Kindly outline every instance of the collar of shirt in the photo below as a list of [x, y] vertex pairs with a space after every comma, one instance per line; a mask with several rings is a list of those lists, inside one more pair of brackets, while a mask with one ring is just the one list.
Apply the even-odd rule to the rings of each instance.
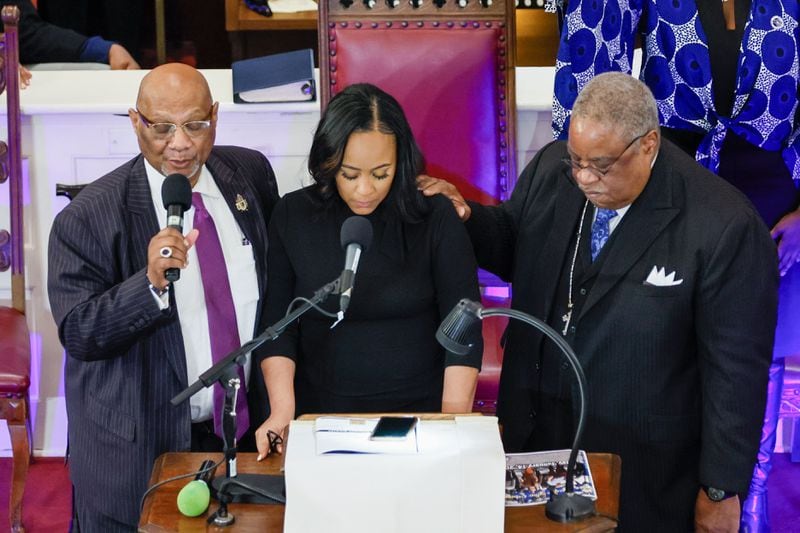
[[[631, 204], [628, 205], [616, 210], [618, 216], [614, 217], [609, 220], [609, 235], [613, 232], [629, 209]], [[658, 155], [658, 150], [652, 159], [650, 167], [651, 171], [654, 166], [656, 162]], [[595, 207], [595, 212], [592, 221], [596, 220], [597, 210]]]
[[[631, 204], [623, 207], [616, 210], [617, 216], [612, 218], [608, 221], [609, 227], [609, 235], [613, 232], [629, 209]], [[597, 209], [595, 206], [592, 222], [596, 219], [597, 215]]]
[[[153, 202], [157, 209], [163, 210], [163, 215], [166, 216], [166, 208], [164, 208], [161, 193], [162, 186], [165, 176], [156, 169], [145, 159], [144, 163]], [[201, 168], [197, 182], [191, 192], [200, 192], [204, 197], [217, 198], [222, 196], [205, 163]]]

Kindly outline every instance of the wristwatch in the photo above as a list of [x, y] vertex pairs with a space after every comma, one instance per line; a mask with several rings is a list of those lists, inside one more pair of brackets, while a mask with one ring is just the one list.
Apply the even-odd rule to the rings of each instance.
[[718, 488], [702, 485], [702, 488], [710, 500], [714, 502], [719, 502], [737, 495], [737, 493], [733, 492], [729, 492]]

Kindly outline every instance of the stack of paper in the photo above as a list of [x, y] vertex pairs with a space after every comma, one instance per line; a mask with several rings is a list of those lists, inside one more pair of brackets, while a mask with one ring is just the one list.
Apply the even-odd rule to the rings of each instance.
[[417, 427], [403, 439], [395, 440], [371, 440], [370, 436], [379, 419], [375, 418], [320, 417], [315, 420], [314, 433], [317, 454], [340, 453], [408, 454], [418, 453], [418, 438]]

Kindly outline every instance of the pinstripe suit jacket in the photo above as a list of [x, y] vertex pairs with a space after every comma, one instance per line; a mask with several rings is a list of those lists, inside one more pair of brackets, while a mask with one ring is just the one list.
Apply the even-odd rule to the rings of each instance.
[[[748, 488], [759, 440], [776, 313], [777, 276], [776, 249], [765, 226], [742, 194], [664, 140], [648, 183], [616, 228], [591, 286], [583, 297], [586, 279], [575, 279], [573, 299], [583, 299], [571, 322], [575, 329], [567, 338], [583, 366], [588, 382], [588, 410], [582, 449], [621, 454], [622, 470], [620, 510], [621, 528], [626, 531], [692, 531], [694, 504], [700, 483], [742, 493]], [[468, 227], [480, 265], [513, 282], [513, 307], [549, 321], [568, 297], [557, 290], [563, 272], [569, 272], [578, 222], [586, 199], [560, 160], [567, 156], [564, 141], [545, 146], [523, 172], [510, 200], [497, 207], [474, 206]], [[571, 447], [572, 435], [567, 424], [562, 433], [539, 422], [538, 401], [544, 397], [570, 398], [569, 387], [576, 379], [554, 350], [544, 349], [543, 336], [525, 324], [514, 322], [509, 326], [501, 378], [498, 409], [506, 451], [522, 451], [534, 432], [545, 432], [555, 447]], [[644, 283], [655, 265], [675, 273], [679, 284], [659, 286]]]
[[[149, 289], [146, 273], [148, 243], [161, 226], [154, 211], [143, 159], [140, 155], [90, 185], [56, 217], [50, 234], [48, 292], [60, 339], [66, 350], [65, 381], [72, 483], [98, 511], [135, 526], [139, 517], [138, 502], [146, 487], [155, 458], [164, 452], [190, 449], [190, 417], [188, 401], [174, 408], [169, 399], [188, 386], [183, 340], [174, 300], [168, 310], [159, 310]], [[235, 147], [214, 147], [206, 163], [245, 236], [252, 242], [262, 301], [266, 285], [267, 222], [278, 196], [274, 174], [267, 160], [259, 152]], [[248, 396], [253, 424], [259, 425], [266, 418], [266, 396], [260, 372], [254, 365]], [[250, 206], [244, 213], [233, 208], [237, 193], [242, 195]]]

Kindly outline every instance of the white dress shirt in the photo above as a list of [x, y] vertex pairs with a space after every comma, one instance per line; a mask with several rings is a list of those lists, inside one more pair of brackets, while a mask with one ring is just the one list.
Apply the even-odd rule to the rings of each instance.
[[[259, 293], [254, 257], [251, 243], [246, 239], [208, 169], [205, 164], [192, 191], [201, 193], [205, 205], [215, 224], [225, 259], [236, 314], [240, 345], [253, 338]], [[186, 357], [188, 384], [192, 383], [212, 365], [207, 311], [196, 249], [192, 247], [188, 254], [188, 266], [181, 270], [181, 278], [172, 284], [180, 323]], [[192, 423], [211, 419], [213, 415], [213, 387], [201, 389], [190, 400]], [[145, 160], [145, 166], [156, 214], [160, 221], [165, 221], [167, 213], [161, 198], [161, 188], [164, 177]], [[194, 207], [184, 213], [184, 235], [193, 229]], [[248, 379], [251, 362], [249, 353], [244, 368], [244, 374]]]

